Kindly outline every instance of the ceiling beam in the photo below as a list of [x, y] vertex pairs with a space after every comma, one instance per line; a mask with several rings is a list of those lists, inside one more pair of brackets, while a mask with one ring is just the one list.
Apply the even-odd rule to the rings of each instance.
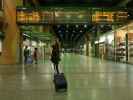
[[118, 5], [118, 7], [126, 7], [127, 3], [131, 1], [132, 0], [122, 0]]

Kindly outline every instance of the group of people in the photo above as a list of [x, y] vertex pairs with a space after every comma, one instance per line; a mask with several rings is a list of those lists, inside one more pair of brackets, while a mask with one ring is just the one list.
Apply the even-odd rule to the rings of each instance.
[[30, 59], [30, 63], [35, 62], [36, 65], [38, 62], [38, 50], [39, 49], [35, 48], [34, 49], [33, 55], [30, 54], [30, 49], [29, 51], [28, 46], [25, 46], [24, 53], [24, 64], [27, 64], [29, 59]]
[[[55, 40], [54, 44], [52, 46], [51, 58], [51, 62], [52, 62], [54, 66], [54, 70], [58, 73], [59, 73], [59, 69], [58, 66], [61, 59], [60, 56], [60, 48], [59, 41], [57, 40]], [[36, 65], [38, 62], [38, 50], [39, 49], [35, 48], [32, 56], [31, 58], [30, 52], [27, 45], [26, 47], [25, 45], [24, 54], [24, 62], [26, 65], [29, 58], [29, 56], [31, 60], [32, 58], [33, 62], [35, 62]]]

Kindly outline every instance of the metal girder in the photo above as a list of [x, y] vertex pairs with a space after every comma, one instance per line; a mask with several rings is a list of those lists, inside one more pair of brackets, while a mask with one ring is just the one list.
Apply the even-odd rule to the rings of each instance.
[[126, 5], [132, 0], [122, 0], [118, 5], [118, 7], [126, 7]]

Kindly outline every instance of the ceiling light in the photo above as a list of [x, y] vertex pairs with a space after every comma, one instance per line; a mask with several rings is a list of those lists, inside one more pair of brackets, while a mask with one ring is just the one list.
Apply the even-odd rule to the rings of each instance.
[[68, 32], [68, 30], [65, 31]]
[[57, 31], [60, 33], [61, 33], [61, 30]]
[[69, 26], [67, 23], [66, 27], [68, 28]]
[[78, 26], [80, 25], [76, 25], [76, 28], [80, 27]]
[[65, 17], [69, 18], [72, 16], [68, 15]]
[[78, 18], [83, 18], [83, 15], [79, 15]]
[[84, 28], [87, 28], [87, 25], [85, 23]]
[[59, 17], [59, 13], [55, 12], [55, 17]]
[[60, 26], [61, 25], [57, 25], [58, 29]]
[[23, 7], [22, 10], [26, 10], [28, 8]]

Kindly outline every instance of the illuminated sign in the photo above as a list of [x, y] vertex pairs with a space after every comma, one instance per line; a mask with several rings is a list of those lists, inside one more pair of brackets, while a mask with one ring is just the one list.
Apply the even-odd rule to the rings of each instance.
[[88, 16], [89, 14], [87, 12], [83, 11], [77, 11], [79, 12], [73, 11], [56, 11], [55, 14], [55, 22], [58, 23], [84, 23], [90, 21], [90, 18]]
[[22, 10], [18, 10], [17, 13], [17, 23], [22, 24], [36, 24], [51, 23], [49, 24], [54, 23], [85, 23], [89, 21], [90, 21], [89, 14], [85, 11], [77, 11], [79, 12], [73, 11], [44, 11], [40, 10], [42, 11], [38, 11]]
[[114, 15], [115, 21], [123, 21], [127, 20], [128, 16], [128, 13], [123, 11], [118, 11], [117, 13], [116, 11]]
[[100, 12], [96, 11], [92, 16], [92, 21], [97, 23], [102, 22], [113, 22], [114, 21], [113, 16], [113, 12]]
[[20, 23], [24, 24], [27, 23], [34, 23], [32, 24], [41, 23], [48, 23], [46, 22], [51, 23], [53, 18], [51, 17], [53, 17], [53, 13], [52, 12], [42, 11], [43, 12], [35, 11], [17, 11], [17, 22]]
[[26, 9], [28, 10], [18, 10], [17, 13], [17, 22], [21, 24], [40, 24], [47, 23], [51, 24], [54, 23], [86, 23], [91, 21], [95, 23], [109, 23], [118, 22], [122, 22], [126, 20], [128, 16], [127, 12], [121, 11], [94, 11], [94, 13], [93, 14], [89, 13], [86, 11], [44, 11], [42, 10], [38, 11], [34, 10], [30, 10]]
[[112, 12], [102, 12], [96, 11], [92, 16], [92, 21], [96, 23], [109, 22], [107, 23], [117, 22], [121, 22], [126, 21], [128, 16], [127, 12], [122, 11]]

